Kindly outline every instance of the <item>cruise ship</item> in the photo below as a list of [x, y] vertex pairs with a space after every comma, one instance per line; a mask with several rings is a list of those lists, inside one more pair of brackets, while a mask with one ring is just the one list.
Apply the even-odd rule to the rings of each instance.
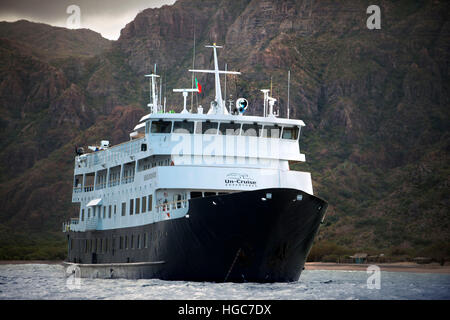
[[65, 265], [76, 270], [79, 277], [108, 278], [156, 278], [166, 280], [226, 282], [289, 282], [298, 280], [327, 208], [327, 202], [314, 196], [310, 173], [291, 170], [292, 163], [305, 162], [305, 155], [300, 152], [300, 132], [305, 123], [301, 120], [282, 118], [278, 116], [276, 101], [267, 89], [261, 89], [262, 116], [245, 115], [251, 106], [245, 97], [227, 103], [222, 97], [220, 76], [224, 74], [240, 75], [239, 72], [219, 70], [217, 50], [221, 46], [213, 45], [214, 70], [188, 70], [195, 73], [212, 73], [215, 78], [215, 98], [204, 111], [201, 105], [187, 110], [187, 96], [199, 91], [200, 87], [172, 90], [182, 94], [184, 101], [181, 113], [167, 112], [158, 98], [156, 72], [149, 74], [150, 92], [149, 114], [143, 116], [130, 134], [130, 140], [114, 146], [104, 139], [99, 146], [90, 146], [88, 153], [79, 148], [75, 157], [72, 202], [80, 205], [79, 216], [62, 224], [68, 243], [68, 253]]

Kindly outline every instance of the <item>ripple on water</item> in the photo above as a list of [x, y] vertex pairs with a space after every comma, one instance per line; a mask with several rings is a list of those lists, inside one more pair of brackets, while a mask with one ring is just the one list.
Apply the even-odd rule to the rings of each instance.
[[164, 300], [179, 299], [183, 300], [200, 299], [244, 300], [251, 299], [271, 300], [276, 299], [288, 300], [293, 299], [342, 299], [450, 299], [450, 274], [436, 274], [389, 272], [381, 271], [381, 286], [380, 290], [367, 288], [367, 272], [361, 271], [304, 270], [299, 282], [262, 284], [256, 283], [218, 283], [175, 281], [166, 281], [155, 279], [128, 280], [124, 279], [81, 279], [79, 287], [74, 287], [67, 284], [64, 267], [60, 265], [36, 264], [22, 264], [18, 265], [0, 265], [0, 299], [141, 299]]

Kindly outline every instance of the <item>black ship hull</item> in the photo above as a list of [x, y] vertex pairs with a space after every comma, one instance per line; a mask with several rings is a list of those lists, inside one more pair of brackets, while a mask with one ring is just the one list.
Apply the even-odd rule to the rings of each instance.
[[[108, 230], [98, 230], [82, 232], [69, 232], [69, 252], [67, 262], [73, 263], [80, 268], [82, 277], [124, 278], [157, 278], [167, 280], [206, 281], [221, 282], [225, 281], [240, 282], [289, 282], [298, 280], [327, 207], [327, 202], [296, 189], [274, 188], [198, 198], [189, 200], [189, 210], [186, 217], [168, 220], [136, 227]], [[119, 243], [126, 237], [127, 245]]]

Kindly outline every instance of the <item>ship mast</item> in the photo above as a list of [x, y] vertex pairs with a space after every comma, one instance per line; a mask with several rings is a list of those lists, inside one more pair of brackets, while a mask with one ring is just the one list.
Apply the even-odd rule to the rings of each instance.
[[144, 76], [151, 78], [151, 96], [150, 103], [146, 106], [150, 107], [151, 113], [157, 113], [158, 111], [158, 98], [156, 94], [156, 83], [155, 78], [159, 77], [159, 75], [156, 75], [155, 73], [149, 74]]
[[237, 75], [241, 74], [240, 72], [219, 70], [218, 64], [217, 53], [217, 48], [222, 48], [222, 46], [218, 46], [215, 43], [211, 46], [204, 46], [209, 48], [213, 48], [214, 56], [214, 70], [202, 70], [190, 69], [189, 72], [204, 73], [215, 73], [215, 104], [217, 107], [216, 114], [224, 114], [225, 112], [224, 101], [222, 100], [222, 96], [220, 80], [219, 74], [237, 74]]

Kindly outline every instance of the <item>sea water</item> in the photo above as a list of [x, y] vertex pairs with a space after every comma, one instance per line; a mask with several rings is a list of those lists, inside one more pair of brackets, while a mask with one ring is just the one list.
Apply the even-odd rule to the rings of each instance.
[[304, 270], [298, 282], [265, 284], [253, 283], [219, 283], [176, 281], [164, 281], [156, 279], [129, 280], [123, 279], [74, 279], [66, 275], [65, 269], [62, 265], [52, 264], [11, 264], [9, 265], [0, 265], [0, 299], [133, 299], [170, 300], [174, 299], [189, 300], [197, 299], [244, 300], [250, 299], [265, 300], [281, 299], [286, 300], [336, 299], [342, 300], [353, 299], [369, 300], [374, 299], [392, 300], [397, 299], [450, 299], [450, 274], [391, 272], [380, 271], [378, 289], [371, 286], [368, 280], [371, 275], [364, 271]]

